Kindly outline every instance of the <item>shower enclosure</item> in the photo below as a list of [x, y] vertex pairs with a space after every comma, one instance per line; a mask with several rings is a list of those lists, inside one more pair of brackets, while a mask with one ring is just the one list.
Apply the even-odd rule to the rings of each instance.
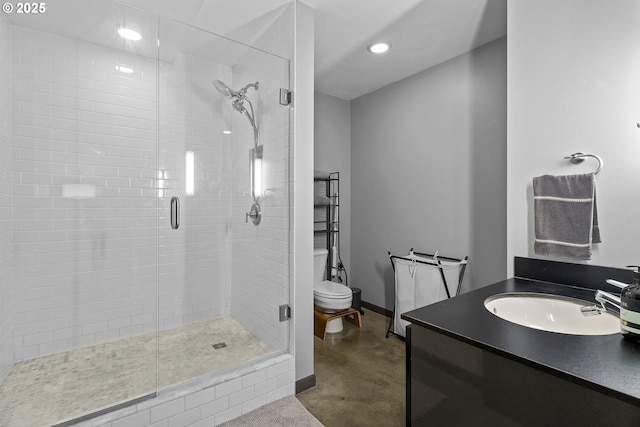
[[[102, 0], [58, 0], [40, 14], [4, 13], [0, 21], [0, 219], [0, 426], [65, 425], [154, 397], [164, 390], [230, 373], [289, 351], [290, 322], [278, 316], [290, 299], [290, 108], [279, 104], [280, 88], [289, 89], [289, 60], [121, 3]], [[246, 214], [254, 201], [250, 153], [256, 143], [252, 126], [211, 83], [217, 79], [237, 88], [259, 80], [259, 90], [251, 93], [259, 143], [263, 147], [259, 185], [262, 220], [255, 226]], [[135, 30], [141, 38], [127, 39], [117, 33], [122, 28]]]

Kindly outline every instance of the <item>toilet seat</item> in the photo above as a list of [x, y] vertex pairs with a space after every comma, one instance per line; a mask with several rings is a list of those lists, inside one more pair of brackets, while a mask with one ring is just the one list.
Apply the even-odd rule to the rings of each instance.
[[314, 293], [319, 296], [327, 298], [344, 299], [342, 298], [352, 297], [352, 290], [346, 286], [339, 283], [334, 282], [330, 281], [323, 281], [314, 283]]

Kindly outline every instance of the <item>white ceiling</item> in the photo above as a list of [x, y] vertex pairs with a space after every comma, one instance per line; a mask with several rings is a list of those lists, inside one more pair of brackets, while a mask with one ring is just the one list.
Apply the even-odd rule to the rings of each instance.
[[[315, 10], [315, 91], [347, 100], [353, 99], [443, 62], [506, 35], [507, 27], [507, 0], [299, 0]], [[274, 12], [289, 4], [289, 0], [183, 0], [178, 2], [166, 0], [124, 0], [137, 5], [237, 40], [249, 43], [250, 26], [255, 34], [273, 22]], [[366, 51], [366, 45], [379, 40], [386, 40], [392, 44], [392, 50], [381, 56], [374, 56]]]
[[[315, 91], [348, 100], [353, 99], [443, 62], [491, 41], [506, 35], [506, 0], [300, 0], [315, 10]], [[275, 21], [290, 0], [122, 0], [127, 3], [249, 44]], [[124, 13], [107, 8], [108, 3], [95, 0], [57, 0], [47, 4], [47, 12], [40, 17], [32, 16], [19, 20], [17, 15], [9, 16], [15, 24], [36, 27], [44, 31], [62, 32], [67, 36], [87, 39], [87, 30], [102, 26], [115, 25], [104, 18], [111, 13], [115, 16]], [[379, 40], [389, 41], [393, 48], [385, 55], [375, 56], [366, 51], [366, 45]], [[70, 13], [77, 25], [68, 25]]]
[[[301, 0], [315, 10], [315, 79], [316, 91], [347, 100], [353, 99], [450, 59], [507, 34], [507, 0]], [[366, 45], [379, 40], [390, 42], [393, 48], [385, 55], [375, 56], [366, 51]]]

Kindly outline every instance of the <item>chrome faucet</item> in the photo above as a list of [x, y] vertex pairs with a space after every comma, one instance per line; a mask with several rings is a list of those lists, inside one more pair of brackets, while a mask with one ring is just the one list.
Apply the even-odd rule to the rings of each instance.
[[595, 300], [601, 304], [602, 309], [606, 311], [605, 303], [609, 303], [618, 309], [619, 312], [621, 300], [620, 296], [615, 295], [601, 290], [597, 290], [595, 296]]
[[[607, 303], [615, 307], [620, 311], [621, 297], [605, 291], [597, 290], [595, 296], [595, 301], [599, 303], [600, 305], [585, 306], [580, 308], [581, 312], [585, 316], [597, 315], [607, 311], [605, 304]], [[618, 287], [622, 289], [629, 285], [612, 279], [609, 279], [605, 281], [610, 284]]]

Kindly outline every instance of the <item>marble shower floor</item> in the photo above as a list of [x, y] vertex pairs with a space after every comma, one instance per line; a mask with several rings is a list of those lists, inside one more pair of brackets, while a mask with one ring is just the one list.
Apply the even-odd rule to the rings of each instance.
[[[152, 333], [19, 361], [14, 364], [0, 390], [0, 427], [48, 426], [152, 393], [156, 390], [156, 367], [158, 363], [158, 390], [199, 376], [228, 368], [246, 361], [270, 354], [272, 350], [262, 343], [232, 318], [225, 317], [189, 323], [175, 328], [162, 331], [158, 334], [159, 358], [156, 358], [156, 334]], [[227, 345], [217, 349], [212, 346], [220, 343]]]

